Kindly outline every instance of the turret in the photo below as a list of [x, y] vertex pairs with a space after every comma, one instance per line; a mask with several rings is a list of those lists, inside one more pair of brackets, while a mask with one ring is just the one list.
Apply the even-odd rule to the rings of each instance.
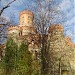
[[48, 32], [52, 37], [52, 35], [55, 36], [55, 35], [58, 36], [63, 36], [64, 34], [64, 29], [62, 25], [56, 24], [54, 24], [50, 26]]
[[20, 15], [20, 26], [28, 26], [32, 27], [33, 26], [33, 22], [34, 16], [32, 12], [28, 10], [25, 10], [21, 12]]
[[[62, 51], [65, 45], [64, 36], [64, 30], [63, 26], [58, 24], [53, 24], [55, 25], [51, 25], [49, 28], [48, 32], [49, 32], [48, 36], [48, 40], [50, 45], [50, 51]], [[56, 56], [57, 56], [57, 55], [56, 54]]]
[[16, 26], [10, 26], [8, 29], [8, 37], [14, 37], [19, 36], [20, 27]]
[[22, 35], [25, 36], [23, 35], [28, 35], [29, 33], [34, 34], [36, 34], [37, 31], [36, 30], [34, 27], [33, 22], [34, 16], [32, 12], [28, 10], [25, 10], [21, 12], [20, 15], [20, 25], [19, 25], [22, 29]]

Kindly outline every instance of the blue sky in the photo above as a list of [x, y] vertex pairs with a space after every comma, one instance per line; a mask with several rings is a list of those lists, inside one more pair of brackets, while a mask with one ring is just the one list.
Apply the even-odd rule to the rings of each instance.
[[[74, 6], [75, 4], [75, 0], [52, 0], [54, 1], [53, 5], [54, 7], [58, 7], [59, 5], [59, 8], [56, 8], [61, 11], [61, 15], [62, 19], [61, 17], [61, 22], [60, 23], [64, 26], [65, 32], [64, 34], [67, 36], [71, 37], [72, 40], [75, 44], [75, 10]], [[33, 12], [35, 8], [36, 10], [37, 6], [36, 7], [37, 3], [36, 4], [35, 0], [19, 0], [15, 1], [15, 2], [11, 4], [11, 6], [4, 11], [2, 15], [5, 15], [3, 16], [8, 17], [6, 18], [10, 20], [11, 16], [13, 20], [13, 21], [17, 23], [19, 23], [19, 13], [24, 10], [27, 9], [31, 9]], [[2, 0], [2, 2], [0, 4], [1, 7], [5, 5], [10, 1], [13, 1], [11, 0]], [[47, 1], [49, 0], [45, 0]]]

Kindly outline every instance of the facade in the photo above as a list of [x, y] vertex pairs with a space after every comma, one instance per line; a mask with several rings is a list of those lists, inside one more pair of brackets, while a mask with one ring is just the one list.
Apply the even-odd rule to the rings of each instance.
[[[75, 44], [72, 43], [70, 38], [64, 36], [64, 30], [63, 26], [58, 24], [53, 24], [55, 25], [51, 25], [48, 30], [48, 35], [43, 35], [46, 36], [47, 40], [46, 38], [47, 44], [46, 43], [47, 47], [48, 49], [49, 47], [48, 52], [48, 58], [50, 58], [50, 59], [47, 60], [51, 60], [51, 56], [50, 57], [51, 53], [53, 58], [55, 58], [52, 60], [56, 60], [51, 62], [54, 63], [57, 65], [52, 71], [56, 72], [55, 73], [55, 75], [58, 75], [58, 73], [62, 73], [59, 75], [74, 75], [72, 71], [70, 70], [74, 70], [75, 72]], [[31, 53], [39, 52], [37, 53], [39, 53], [41, 49], [41, 34], [38, 33], [36, 28], [35, 27], [33, 23], [34, 18], [34, 14], [30, 11], [29, 10], [25, 10], [21, 12], [20, 15], [20, 24], [17, 26], [10, 26], [8, 29], [8, 37], [12, 37], [10, 36], [14, 37], [14, 40], [20, 44], [20, 43], [24, 37], [27, 41], [28, 43], [28, 48]], [[50, 62], [48, 63], [49, 67], [51, 66]], [[61, 67], [62, 68], [59, 68], [59, 64]], [[57, 71], [60, 69], [60, 72]], [[49, 71], [52, 69], [48, 69]], [[50, 74], [51, 73], [47, 74], [50, 75]], [[54, 62], [56, 61], [57, 63]]]

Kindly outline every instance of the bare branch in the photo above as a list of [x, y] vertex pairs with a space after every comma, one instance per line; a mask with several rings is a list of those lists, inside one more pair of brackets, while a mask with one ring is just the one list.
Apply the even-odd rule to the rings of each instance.
[[0, 17], [1, 15], [6, 8], [10, 7], [10, 3], [11, 4], [15, 1], [17, 0], [14, 0], [10, 2], [0, 10]]

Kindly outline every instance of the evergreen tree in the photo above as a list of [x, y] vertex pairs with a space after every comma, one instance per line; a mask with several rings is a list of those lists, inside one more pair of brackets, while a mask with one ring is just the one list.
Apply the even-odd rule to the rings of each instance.
[[16, 75], [15, 73], [16, 69], [16, 62], [17, 56], [16, 58], [17, 54], [18, 46], [17, 45], [12, 38], [9, 38], [9, 39], [6, 44], [5, 54], [4, 61], [5, 62], [4, 65], [5, 75], [11, 75], [15, 74]]
[[21, 44], [17, 53], [18, 53], [18, 57], [17, 60], [18, 58], [17, 65], [17, 69], [18, 75], [31, 75], [31, 60], [32, 62], [31, 54], [28, 50], [28, 47], [25, 40], [23, 40]]

